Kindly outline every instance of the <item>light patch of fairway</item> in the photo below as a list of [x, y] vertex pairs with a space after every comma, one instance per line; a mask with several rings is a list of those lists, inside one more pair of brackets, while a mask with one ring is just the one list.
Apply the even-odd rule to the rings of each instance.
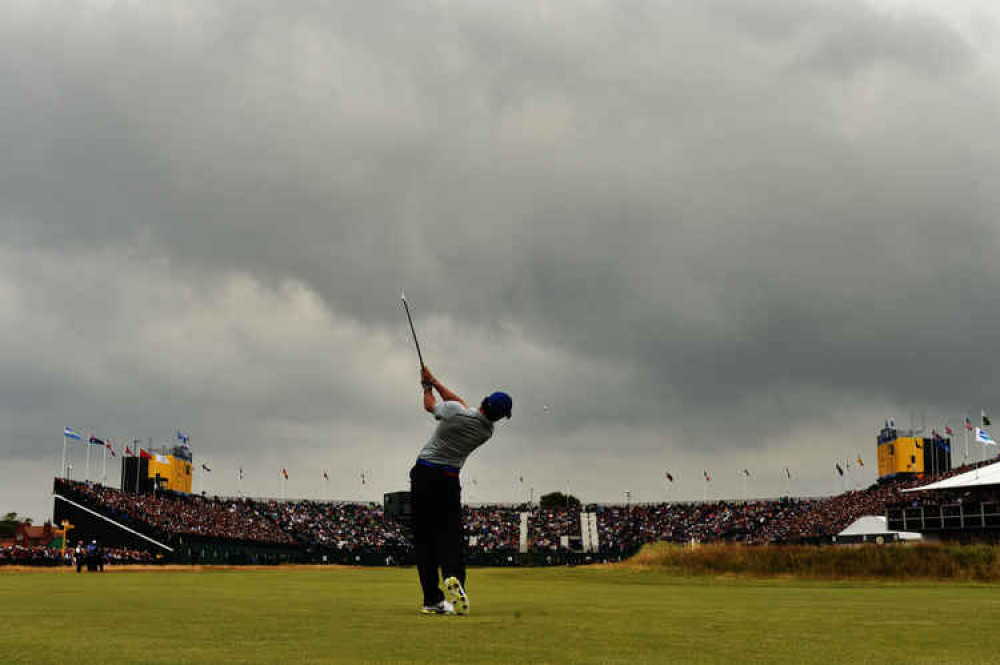
[[344, 569], [332, 568], [112, 574], [0, 574], [0, 652], [7, 663], [254, 663], [356, 663], [404, 665], [455, 663], [599, 663], [603, 664], [682, 663], [908, 663], [998, 663], [988, 628], [1000, 620], [1000, 588], [994, 585], [913, 583], [835, 582], [695, 578], [621, 568], [473, 569], [468, 586], [474, 612], [468, 617], [423, 616], [417, 612], [419, 598], [416, 572], [411, 569]]

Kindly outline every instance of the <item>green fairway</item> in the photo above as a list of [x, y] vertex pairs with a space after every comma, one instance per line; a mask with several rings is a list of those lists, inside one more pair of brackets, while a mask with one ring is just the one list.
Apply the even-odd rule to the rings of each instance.
[[473, 613], [468, 618], [419, 615], [416, 572], [411, 569], [323, 569], [92, 574], [54, 573], [0, 574], [0, 653], [5, 663], [334, 663], [406, 664], [473, 663], [908, 663], [1000, 663], [990, 632], [1000, 619], [1000, 587], [966, 584], [718, 580], [612, 568], [546, 569], [473, 569], [468, 584]]

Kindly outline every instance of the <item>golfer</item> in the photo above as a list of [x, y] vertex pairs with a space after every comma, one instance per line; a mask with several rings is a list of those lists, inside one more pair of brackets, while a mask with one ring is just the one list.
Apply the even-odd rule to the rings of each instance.
[[[463, 557], [463, 526], [459, 473], [468, 456], [492, 436], [495, 421], [512, 416], [512, 399], [504, 392], [495, 392], [484, 398], [477, 409], [469, 408], [462, 398], [443, 386], [425, 366], [420, 372], [423, 389], [423, 407], [439, 421], [435, 431], [421, 451], [410, 473], [414, 540], [419, 578], [423, 594], [422, 612], [426, 614], [468, 614], [469, 600], [464, 588], [466, 573]], [[439, 586], [439, 569], [443, 578], [447, 599]], [[434, 394], [435, 389], [443, 401], [438, 402]]]

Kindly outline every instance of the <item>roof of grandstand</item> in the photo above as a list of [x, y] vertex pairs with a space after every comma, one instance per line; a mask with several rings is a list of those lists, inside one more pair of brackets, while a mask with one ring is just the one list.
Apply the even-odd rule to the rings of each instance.
[[957, 490], [996, 485], [1000, 485], [1000, 461], [984, 466], [926, 485], [902, 490], [904, 492], [911, 492], [941, 490]]

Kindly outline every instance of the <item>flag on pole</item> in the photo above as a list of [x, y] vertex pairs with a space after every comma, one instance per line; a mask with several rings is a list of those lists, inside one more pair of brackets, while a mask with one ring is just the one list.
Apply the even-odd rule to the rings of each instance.
[[142, 448], [139, 448], [139, 456], [140, 458], [149, 460], [153, 459], [153, 455], [149, 452]]
[[944, 428], [945, 433], [949, 436], [953, 436], [954, 434], [953, 430], [951, 429], [949, 425], [946, 424]]
[[974, 429], [974, 428], [968, 416], [964, 416], [964, 425], [966, 430], [971, 431]]
[[791, 474], [789, 468], [786, 467], [785, 469], [786, 475], [789, 480], [791, 479]]
[[857, 463], [860, 467], [864, 467], [864, 463], [863, 460], [859, 454], [857, 457]]
[[835, 466], [837, 471], [840, 476], [843, 476], [845, 472], [844, 471], [844, 470], [839, 463], [836, 463]]
[[112, 458], [116, 458], [116, 454], [114, 449], [110, 440], [108, 440], [105, 444], [106, 449], [110, 452]]
[[324, 470], [323, 475], [323, 477], [325, 481], [329, 481], [329, 477], [327, 471]]
[[991, 425], [991, 422], [989, 417], [984, 410], [981, 410], [981, 427], [987, 427]]
[[188, 436], [180, 430], [177, 430], [177, 431], [176, 435], [178, 440], [186, 444], [187, 443], [189, 442], [189, 436]]
[[741, 472], [747, 477], [748, 477], [751, 475], [748, 469], [745, 469]]
[[81, 435], [76, 432], [70, 427], [64, 427], [64, 437], [70, 439], [77, 440], [81, 440]]
[[705, 471], [704, 469], [704, 477], [706, 482], [710, 482], [711, 479], [709, 474], [706, 469]]
[[211, 467], [210, 469], [207, 465], [203, 463], [201, 466], [202, 469], [207, 472], [211, 472]]
[[[362, 485], [366, 485], [366, 479], [365, 474], [363, 471], [361, 474], [361, 481]], [[521, 482], [523, 482], [523, 476], [521, 479]]]
[[674, 480], [673, 476], [669, 472], [665, 472], [665, 476], [668, 481], [672, 483]]
[[988, 431], [984, 429], [980, 428], [975, 428], [976, 436], [976, 441], [985, 445], [992, 445], [996, 446], [997, 444], [992, 438]]
[[241, 465], [239, 468], [239, 479], [241, 482], [244, 478], [244, 471]]
[[89, 438], [88, 442], [93, 445], [104, 446], [106, 442], [92, 435]]
[[287, 470], [284, 467], [281, 472], [282, 472], [283, 478], [287, 480], [289, 478]]
[[134, 457], [135, 455], [130, 448], [128, 444], [125, 444], [123, 454], [127, 456], [130, 456]]
[[935, 444], [940, 448], [947, 452], [950, 452], [950, 447], [942, 436], [935, 431], [932, 431], [932, 439]]

